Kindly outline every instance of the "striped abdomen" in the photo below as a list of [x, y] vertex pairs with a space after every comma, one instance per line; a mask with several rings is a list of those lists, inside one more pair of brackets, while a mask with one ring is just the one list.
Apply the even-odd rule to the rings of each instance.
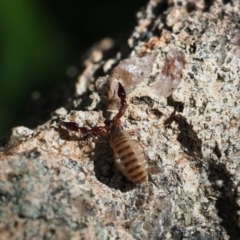
[[118, 168], [123, 174], [125, 176], [131, 181], [135, 183], [140, 183], [147, 180], [148, 174], [147, 167], [147, 163], [145, 160], [144, 156], [143, 151], [139, 144], [136, 140], [131, 139], [128, 133], [123, 131], [118, 126], [114, 126], [111, 128], [110, 135], [110, 143], [112, 150], [113, 148], [115, 163]]

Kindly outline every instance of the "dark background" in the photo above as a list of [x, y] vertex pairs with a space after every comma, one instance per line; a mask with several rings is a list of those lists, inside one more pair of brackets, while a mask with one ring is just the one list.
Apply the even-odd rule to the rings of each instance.
[[11, 127], [22, 125], [32, 128], [49, 117], [51, 111], [60, 106], [58, 94], [53, 91], [64, 82], [66, 87], [69, 82], [77, 77], [68, 75], [66, 70], [71, 66], [79, 67], [81, 64], [81, 55], [97, 41], [103, 38], [108, 37], [117, 38], [123, 34], [130, 33], [134, 26], [136, 12], [147, 3], [147, 0], [140, 0], [136, 1], [122, 0], [117, 1], [109, 0], [88, 1], [78, 0], [60, 0], [56, 1], [50, 0], [13, 0], [9, 1], [0, 1], [0, 139], [10, 132]]

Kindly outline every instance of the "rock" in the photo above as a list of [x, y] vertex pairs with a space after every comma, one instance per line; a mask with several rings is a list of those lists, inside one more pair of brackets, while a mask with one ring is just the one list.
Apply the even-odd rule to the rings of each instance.
[[[240, 87], [239, 3], [237, 0], [229, 1], [177, 1], [151, 1], [145, 8], [137, 14], [138, 24], [127, 42], [132, 49], [127, 59], [121, 59], [121, 54], [117, 53], [114, 59], [105, 58], [101, 53], [110, 49], [97, 44], [89, 53], [89, 57], [84, 63], [86, 68], [78, 78], [76, 85], [76, 97], [73, 97], [73, 107], [82, 109], [65, 115], [65, 108], [56, 111], [53, 119], [33, 131], [26, 129], [25, 134], [13, 134], [10, 141], [0, 153], [1, 164], [0, 195], [0, 232], [4, 239], [30, 239], [39, 236], [35, 239], [209, 239], [239, 239], [240, 233], [239, 213], [240, 203], [239, 185], [240, 175]], [[124, 131], [132, 131], [133, 136], [143, 147], [149, 166], [149, 181], [136, 186], [121, 175], [113, 163], [113, 155], [108, 143], [108, 134], [97, 136], [72, 132], [59, 126], [59, 118], [66, 121], [73, 121], [84, 127], [102, 126], [109, 123], [120, 107], [113, 81], [121, 81], [127, 93], [128, 108], [121, 120]], [[159, 92], [162, 84], [154, 85], [161, 73], [170, 76], [177, 68], [177, 82], [170, 97]], [[178, 53], [182, 56], [175, 62], [171, 60], [172, 53]], [[96, 77], [100, 69], [105, 70], [106, 76]], [[14, 133], [23, 132], [20, 128], [15, 128]], [[179, 63], [179, 69], [174, 63]], [[85, 96], [86, 91], [91, 94]]]

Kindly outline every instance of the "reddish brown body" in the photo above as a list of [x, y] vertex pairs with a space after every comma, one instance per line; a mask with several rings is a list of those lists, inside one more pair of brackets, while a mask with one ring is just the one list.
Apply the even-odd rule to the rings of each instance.
[[97, 127], [89, 128], [83, 127], [79, 127], [77, 123], [71, 122], [66, 122], [62, 121], [61, 124], [67, 128], [73, 131], [79, 131], [84, 134], [93, 133], [97, 134], [103, 131], [108, 131], [110, 135], [110, 139], [109, 142], [112, 149], [114, 153], [114, 160], [117, 167], [122, 173], [125, 176], [131, 181], [135, 183], [140, 183], [146, 181], [148, 176], [147, 166], [147, 162], [146, 162], [144, 157], [143, 150], [138, 142], [138, 141], [132, 139], [127, 132], [122, 130], [121, 125], [120, 119], [124, 113], [127, 107], [126, 101], [125, 100], [126, 96], [125, 91], [121, 84], [119, 83], [118, 97], [120, 98], [121, 102], [121, 106], [118, 113], [114, 119], [110, 126]]

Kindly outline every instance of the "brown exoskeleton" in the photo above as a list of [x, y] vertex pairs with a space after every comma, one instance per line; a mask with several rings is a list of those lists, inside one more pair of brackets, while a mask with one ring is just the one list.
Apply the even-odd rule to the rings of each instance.
[[108, 132], [110, 136], [109, 143], [114, 153], [114, 160], [117, 167], [122, 173], [125, 176], [131, 181], [135, 183], [140, 183], [146, 181], [148, 177], [147, 163], [144, 157], [143, 149], [140, 146], [139, 142], [135, 140], [131, 139], [130, 135], [126, 131], [122, 130], [121, 123], [120, 119], [126, 111], [127, 105], [125, 98], [126, 98], [126, 94], [123, 87], [119, 82], [118, 95], [121, 101], [121, 105], [119, 111], [113, 120], [110, 126], [104, 125], [106, 126], [95, 127], [91, 128], [81, 127], [75, 122], [69, 122], [61, 121], [61, 125], [72, 131], [79, 131], [84, 134], [95, 133], [93, 134], [98, 134], [104, 131]]

